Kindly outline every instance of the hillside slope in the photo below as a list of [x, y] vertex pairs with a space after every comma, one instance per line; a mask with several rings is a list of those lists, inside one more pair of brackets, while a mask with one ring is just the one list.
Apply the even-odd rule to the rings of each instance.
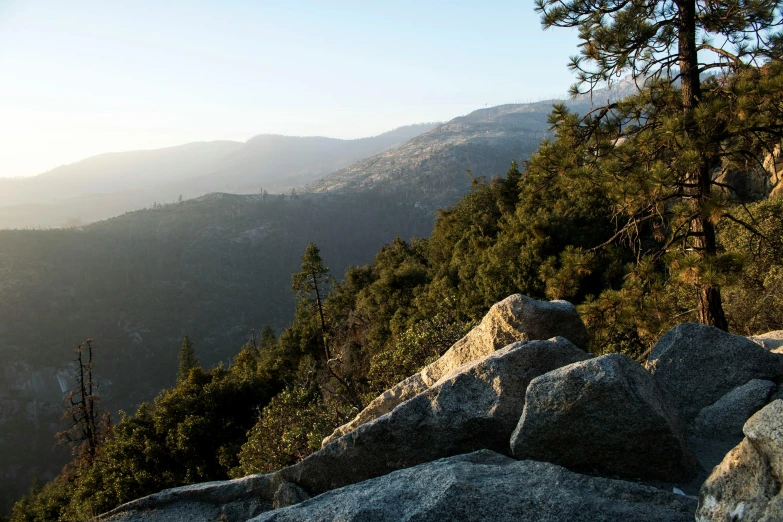
[[377, 153], [399, 145], [431, 128], [435, 124], [419, 124], [402, 127], [373, 137], [349, 140], [320, 137], [298, 137], [274, 135], [259, 135], [243, 143], [227, 141], [189, 144], [163, 149], [103, 154], [73, 164], [62, 166], [35, 177], [19, 179], [0, 179], [0, 229], [59, 227], [92, 222], [161, 203], [173, 202], [181, 198], [194, 198], [211, 192], [258, 193], [263, 189], [275, 193], [282, 192]]
[[0, 207], [28, 204], [45, 204], [86, 195], [117, 192], [142, 189], [165, 183], [172, 183], [208, 173], [227, 155], [244, 147], [243, 143], [230, 141], [199, 142], [166, 148], [101, 154], [28, 178], [0, 179]]
[[62, 429], [63, 392], [72, 386], [72, 349], [89, 336], [95, 338], [97, 349], [95, 372], [106, 409], [133, 411], [141, 401], [152, 399], [160, 389], [174, 384], [178, 348], [185, 334], [193, 340], [199, 357], [206, 367], [230, 358], [250, 336], [250, 330], [270, 325], [279, 332], [292, 320], [296, 302], [290, 289], [291, 274], [298, 271], [305, 246], [312, 240], [321, 246], [323, 255], [334, 276], [340, 276], [349, 266], [369, 262], [381, 246], [397, 237], [424, 236], [431, 230], [432, 217], [408, 204], [370, 195], [355, 197], [344, 195], [314, 198], [278, 196], [212, 194], [197, 199], [128, 214], [76, 230], [0, 230], [0, 368], [12, 368], [13, 378], [0, 378], [0, 491], [15, 497], [25, 491], [32, 477], [51, 478], [64, 462], [65, 454], [53, 454], [54, 433]]
[[[397, 148], [375, 155], [304, 186], [303, 191], [316, 193], [358, 191], [371, 191], [383, 193], [396, 193], [412, 199], [425, 208], [434, 209], [454, 203], [471, 186], [472, 178], [484, 176], [488, 178], [506, 172], [512, 159], [525, 160], [538, 148], [541, 141], [549, 135], [547, 117], [555, 100], [536, 103], [505, 105], [478, 110], [440, 125]], [[573, 109], [583, 111], [589, 104], [589, 100], [581, 99], [569, 102]]]

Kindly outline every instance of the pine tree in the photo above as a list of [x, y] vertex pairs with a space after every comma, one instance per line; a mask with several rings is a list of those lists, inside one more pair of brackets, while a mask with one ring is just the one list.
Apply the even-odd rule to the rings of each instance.
[[334, 358], [329, 345], [329, 335], [324, 312], [323, 299], [323, 289], [329, 279], [329, 269], [324, 266], [319, 249], [312, 241], [306, 248], [302, 256], [301, 271], [292, 275], [292, 289], [296, 292], [298, 299], [310, 299], [315, 296], [315, 308], [317, 313], [325, 357], [325, 366], [329, 373], [337, 380], [344, 390], [345, 394], [335, 393], [359, 410], [363, 410], [363, 403], [351, 383], [342, 376], [337, 368], [341, 363], [340, 353]]
[[200, 363], [196, 356], [194, 346], [187, 336], [185, 336], [179, 351], [179, 366], [177, 376], [177, 383], [181, 382], [187, 379], [191, 369], [196, 368], [200, 368]]
[[[781, 57], [779, 0], [763, 0], [698, 2], [694, 0], [536, 0], [536, 10], [542, 15], [542, 26], [579, 28], [580, 54], [571, 59], [570, 68], [577, 73], [578, 82], [571, 94], [590, 92], [627, 74], [645, 91], [630, 101], [609, 103], [578, 119], [559, 106], [550, 121], [560, 137], [565, 135], [573, 149], [596, 161], [616, 154], [615, 149], [627, 139], [637, 152], [626, 154], [625, 160], [636, 160], [628, 169], [640, 171], [634, 183], [642, 183], [645, 197], [629, 201], [618, 195], [618, 215], [627, 217], [616, 236], [636, 241], [640, 228], [654, 224], [669, 234], [664, 249], [679, 245], [697, 259], [698, 315], [700, 322], [727, 330], [719, 286], [707, 276], [718, 252], [714, 224], [727, 215], [720, 195], [711, 189], [718, 184], [711, 174], [727, 157], [752, 155], [754, 151], [743, 149], [726, 150], [725, 145], [745, 143], [750, 136], [772, 144], [781, 138], [780, 122], [760, 124], [746, 113], [739, 114], [734, 98], [755, 99], [757, 103], [744, 104], [751, 115], [764, 98], [764, 93], [747, 87], [740, 93], [731, 78], [764, 73], [762, 66]], [[629, 189], [622, 166], [612, 165], [608, 174], [621, 189]], [[703, 81], [702, 74], [720, 72], [719, 78]], [[685, 202], [673, 217], [671, 212], [677, 202]], [[730, 114], [715, 113], [726, 108]], [[647, 147], [641, 150], [640, 138]]]
[[275, 344], [277, 340], [274, 329], [270, 326], [266, 325], [260, 334], [259, 345], [260, 350], [268, 350], [272, 348]]
[[329, 348], [327, 338], [327, 330], [325, 321], [321, 296], [321, 290], [324, 286], [329, 276], [329, 269], [324, 266], [319, 249], [312, 241], [306, 248], [302, 256], [302, 260], [301, 271], [292, 276], [292, 288], [296, 293], [298, 298], [308, 298], [314, 294], [317, 311], [319, 315], [319, 322], [326, 356], [328, 361], [332, 358]]

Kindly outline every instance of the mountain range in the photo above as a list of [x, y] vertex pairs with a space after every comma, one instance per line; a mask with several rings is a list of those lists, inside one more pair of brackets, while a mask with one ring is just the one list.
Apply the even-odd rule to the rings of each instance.
[[[512, 160], [525, 160], [549, 134], [547, 120], [552, 102], [484, 108], [441, 125], [409, 126], [365, 141], [261, 136], [244, 143], [212, 142], [152, 151], [102, 155], [26, 180], [3, 180], [0, 190], [0, 227], [44, 227], [62, 224], [69, 216], [88, 221], [119, 215], [93, 224], [54, 230], [0, 230], [0, 367], [12, 370], [0, 383], [0, 488], [16, 498], [36, 475], [51, 478], [68, 456], [53, 454], [53, 433], [58, 431], [63, 392], [71, 386], [72, 347], [91, 336], [99, 349], [96, 365], [106, 409], [130, 411], [175, 381], [177, 351], [183, 336], [188, 334], [205, 366], [230, 359], [253, 330], [269, 324], [279, 332], [292, 321], [295, 308], [290, 275], [298, 271], [303, 250], [310, 241], [317, 243], [333, 275], [339, 278], [350, 265], [367, 264], [383, 245], [395, 239], [428, 236], [438, 209], [455, 203], [471, 186], [475, 178], [504, 175]], [[218, 186], [244, 195], [217, 193], [187, 199]], [[151, 208], [125, 212], [134, 206]], [[4, 190], [12, 186], [14, 199]]]
[[[556, 99], [528, 104], [512, 104], [480, 109], [442, 124], [428, 123], [404, 126], [374, 137], [346, 140], [321, 137], [299, 137], [261, 134], [244, 143], [231, 141], [198, 142], [162, 149], [102, 154], [28, 178], [0, 179], [0, 229], [21, 228], [56, 228], [78, 226], [161, 204], [198, 197], [213, 192], [241, 194], [282, 193], [292, 190], [315, 193], [357, 191], [378, 191], [415, 199], [422, 208], [433, 210], [453, 203], [468, 189], [475, 178], [503, 174], [512, 159], [524, 159], [534, 152], [542, 139], [549, 135], [547, 117]], [[566, 102], [573, 109], [582, 112], [591, 105], [591, 98], [583, 96]], [[623, 83], [616, 91], [626, 92], [631, 88]]]
[[161, 149], [102, 154], [28, 178], [0, 179], [0, 228], [43, 228], [79, 225], [119, 215], [125, 212], [150, 207], [156, 204], [197, 197], [211, 192], [258, 193], [264, 190], [274, 193], [280, 193], [349, 165], [359, 160], [399, 145], [432, 128], [436, 124], [417, 124], [399, 128], [374, 137], [346, 140], [321, 137], [298, 137], [275, 135], [259, 135], [244, 143], [229, 141], [199, 142]]
[[512, 159], [524, 160], [537, 149], [541, 141], [549, 135], [547, 117], [552, 107], [552, 101], [530, 104], [505, 105], [478, 110], [440, 125], [400, 146], [360, 161], [329, 175], [311, 182], [303, 187], [303, 191], [316, 193], [369, 191], [392, 192], [416, 197], [420, 205], [433, 209], [453, 203], [470, 188], [473, 179], [481, 177], [489, 178], [503, 173], [508, 169]]

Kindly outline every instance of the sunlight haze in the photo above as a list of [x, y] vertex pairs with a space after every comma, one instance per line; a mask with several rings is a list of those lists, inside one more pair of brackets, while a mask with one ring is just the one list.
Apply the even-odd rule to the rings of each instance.
[[428, 1], [373, 4], [362, 2], [219, 2], [108, 2], [93, 0], [0, 0], [0, 64], [4, 79], [0, 84], [0, 140], [0, 177], [29, 176], [104, 152], [159, 148], [197, 141], [229, 140], [244, 141], [257, 134], [318, 135], [345, 139], [372, 136], [406, 124], [447, 120], [487, 105], [534, 101], [563, 96], [573, 79], [565, 64], [576, 47], [576, 36], [563, 31], [542, 31], [531, 2], [451, 2], [445, 10], [442, 3]]

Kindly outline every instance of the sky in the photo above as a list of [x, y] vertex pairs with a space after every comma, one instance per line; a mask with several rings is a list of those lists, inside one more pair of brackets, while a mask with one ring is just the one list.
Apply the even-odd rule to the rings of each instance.
[[576, 32], [564, 29], [542, 30], [531, 1], [396, 0], [392, 2], [265, 0], [0, 0], [0, 177], [34, 175], [99, 153], [167, 147], [195, 141], [229, 140], [244, 141], [257, 134], [316, 135], [348, 139], [376, 135], [405, 124], [450, 120], [480, 107], [564, 97], [574, 77], [567, 67], [568, 57], [577, 53]]

